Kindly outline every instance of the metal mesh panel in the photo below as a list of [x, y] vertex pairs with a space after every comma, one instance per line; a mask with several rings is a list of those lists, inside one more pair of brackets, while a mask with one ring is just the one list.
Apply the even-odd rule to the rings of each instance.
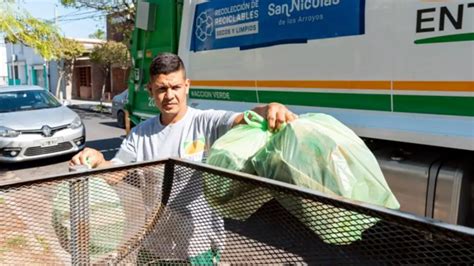
[[75, 174], [0, 186], [0, 264], [91, 264], [300, 264], [437, 264], [474, 262], [474, 238], [472, 229], [441, 224], [417, 217], [328, 197], [282, 184], [176, 160], [168, 160]]
[[40, 180], [32, 180], [21, 183], [0, 185], [0, 264], [77, 264], [104, 263], [116, 257], [119, 251], [130, 256], [129, 262], [136, 262], [136, 255], [127, 251], [135, 245], [140, 243], [139, 239], [145, 235], [147, 209], [160, 200], [153, 186], [156, 182], [163, 180], [164, 164], [157, 163], [153, 165], [112, 170], [78, 173]]

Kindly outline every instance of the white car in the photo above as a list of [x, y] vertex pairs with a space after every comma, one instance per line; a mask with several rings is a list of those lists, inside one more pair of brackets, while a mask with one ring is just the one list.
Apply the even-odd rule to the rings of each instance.
[[36, 86], [8, 86], [6, 87], [0, 87], [0, 162], [16, 162], [43, 158], [78, 152], [83, 149], [86, 141], [85, 134], [85, 128], [79, 116], [73, 111], [67, 107], [62, 105], [54, 96], [43, 88]]

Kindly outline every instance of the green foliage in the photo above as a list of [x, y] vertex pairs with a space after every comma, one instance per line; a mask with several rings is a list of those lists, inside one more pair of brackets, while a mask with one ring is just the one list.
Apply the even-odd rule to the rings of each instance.
[[14, 236], [6, 239], [4, 243], [5, 243], [5, 247], [9, 248], [10, 249], [14, 249], [19, 248], [26, 245], [27, 244], [27, 240], [24, 236], [18, 235], [19, 236]]
[[[113, 65], [123, 68], [126, 68], [130, 66], [130, 54], [126, 45], [122, 43], [113, 41], [109, 41], [105, 43], [94, 47], [90, 55], [90, 60], [95, 63], [101, 65], [106, 78], [109, 74], [110, 70]], [[105, 91], [105, 80], [101, 92], [101, 102]]]
[[31, 47], [46, 60], [51, 60], [59, 57], [56, 53], [57, 45], [62, 38], [57, 29], [52, 25], [44, 22], [33, 17], [25, 11], [18, 11], [14, 9], [7, 3], [3, 3], [0, 7], [0, 33], [4, 33], [6, 41], [14, 43], [18, 43], [19, 42]]
[[59, 41], [56, 52], [57, 58], [62, 59], [58, 66], [59, 76], [56, 91], [56, 97], [60, 97], [59, 96], [61, 81], [65, 80], [65, 84], [69, 84], [72, 78], [73, 67], [75, 62], [76, 58], [84, 54], [85, 50], [84, 46], [80, 43], [72, 39], [63, 38]]
[[84, 54], [85, 50], [84, 46], [80, 43], [72, 39], [62, 38], [61, 38], [58, 46], [57, 47], [57, 52], [56, 50], [57, 57], [66, 61], [72, 61], [83, 54]]
[[118, 12], [122, 11], [127, 10], [127, 12], [135, 12], [135, 6], [137, 2], [136, 0], [117, 0], [113, 1], [105, 0], [98, 0], [94, 1], [88, 0], [61, 0], [61, 5], [68, 7], [72, 7], [80, 9], [83, 8], [88, 8], [95, 9], [99, 11], [104, 11], [110, 13]]
[[[132, 35], [133, 30], [135, 23], [136, 10], [137, 0], [116, 0], [112, 1], [108, 0], [97, 0], [93, 1], [89, 0], [62, 0], [60, 1], [63, 6], [76, 8], [77, 9], [92, 9], [103, 12], [108, 15], [107, 17], [110, 27], [108, 31], [115, 33], [120, 33], [122, 36], [115, 39], [124, 43], [128, 44]], [[125, 19], [120, 23], [111, 23], [112, 17], [119, 17]], [[93, 38], [105, 39], [94, 36]]]
[[13, 8], [8, 4], [4, 4], [0, 6], [0, 32], [5, 34], [5, 38], [8, 42], [15, 43], [21, 43], [32, 48], [46, 60], [51, 61], [49, 60], [63, 59], [67, 61], [70, 61], [84, 53], [84, 47], [79, 43], [73, 40], [67, 39], [61, 36], [56, 27], [33, 17], [25, 11], [19, 11]]
[[47, 252], [48, 251], [50, 250], [50, 247], [47, 240], [43, 236], [35, 235], [35, 237], [36, 241], [40, 244], [43, 249], [43, 251]]
[[90, 60], [95, 63], [100, 64], [107, 71], [113, 65], [115, 65], [123, 68], [127, 68], [130, 64], [130, 55], [127, 46], [122, 43], [117, 42], [113, 41], [109, 41], [103, 44], [95, 46], [92, 51], [90, 55]]
[[106, 39], [105, 32], [103, 30], [99, 29], [97, 29], [94, 33], [90, 34], [89, 35], [90, 38], [92, 38], [104, 40]]

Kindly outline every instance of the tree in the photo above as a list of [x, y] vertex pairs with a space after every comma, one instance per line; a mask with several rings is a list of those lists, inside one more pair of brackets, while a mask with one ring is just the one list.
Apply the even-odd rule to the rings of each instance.
[[58, 60], [58, 68], [59, 76], [56, 91], [56, 97], [59, 97], [60, 85], [63, 80], [67, 86], [70, 82], [74, 64], [76, 58], [84, 53], [84, 47], [76, 41], [64, 38], [59, 33], [56, 27], [50, 24], [35, 18], [30, 15], [25, 11], [19, 11], [11, 7], [9, 3], [4, 3], [0, 8], [0, 32], [5, 34], [6, 41], [12, 43], [21, 43], [32, 48], [47, 61]]
[[108, 15], [113, 15], [107, 18], [112, 20], [115, 14], [124, 20], [114, 27], [119, 27], [113, 30], [123, 34], [123, 40], [121, 40], [123, 43], [128, 44], [132, 34], [135, 23], [136, 8], [137, 0], [113, 0], [115, 1], [101, 0], [94, 1], [88, 0], [61, 0], [61, 5], [68, 7], [73, 7], [79, 9], [92, 9], [103, 12]]
[[31, 47], [47, 61], [58, 58], [56, 53], [57, 45], [62, 38], [57, 29], [52, 25], [44, 22], [33, 17], [26, 12], [25, 11], [21, 12], [14, 9], [7, 3], [2, 3], [0, 6], [0, 33], [4, 33], [6, 42], [15, 43], [21, 43], [27, 46]]
[[[88, 8], [106, 12], [107, 13], [112, 13], [121, 12], [125, 10], [131, 13], [135, 14], [135, 7], [138, 0], [114, 0], [116, 1], [100, 0], [93, 1], [87, 0], [61, 0], [61, 4], [67, 7], [72, 7], [80, 9], [81, 8]], [[130, 18], [134, 21], [134, 16]]]
[[56, 97], [59, 98], [59, 94], [62, 80], [64, 81], [65, 87], [68, 87], [71, 80], [74, 67], [75, 60], [85, 52], [84, 46], [80, 43], [72, 39], [62, 38], [58, 44], [56, 52], [57, 53], [57, 57], [61, 59], [58, 63], [58, 68], [59, 76], [56, 89]]
[[104, 40], [106, 39], [104, 30], [98, 29], [94, 32], [95, 33], [89, 34], [89, 38], [92, 38]]
[[113, 41], [109, 41], [103, 44], [95, 46], [92, 51], [90, 55], [90, 59], [91, 61], [100, 65], [104, 74], [105, 79], [102, 87], [100, 100], [102, 106], [102, 102], [105, 91], [105, 87], [107, 79], [110, 73], [112, 66], [117, 66], [123, 68], [128, 68], [130, 65], [130, 55], [127, 46], [122, 43], [117, 42]]

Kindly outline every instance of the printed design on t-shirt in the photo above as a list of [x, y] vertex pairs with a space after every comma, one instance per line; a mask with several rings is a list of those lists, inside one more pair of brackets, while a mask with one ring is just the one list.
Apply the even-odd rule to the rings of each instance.
[[185, 141], [184, 144], [184, 151], [186, 156], [191, 155], [197, 154], [199, 153], [203, 153], [205, 149], [205, 138], [203, 137], [201, 137], [197, 139], [192, 141]]

